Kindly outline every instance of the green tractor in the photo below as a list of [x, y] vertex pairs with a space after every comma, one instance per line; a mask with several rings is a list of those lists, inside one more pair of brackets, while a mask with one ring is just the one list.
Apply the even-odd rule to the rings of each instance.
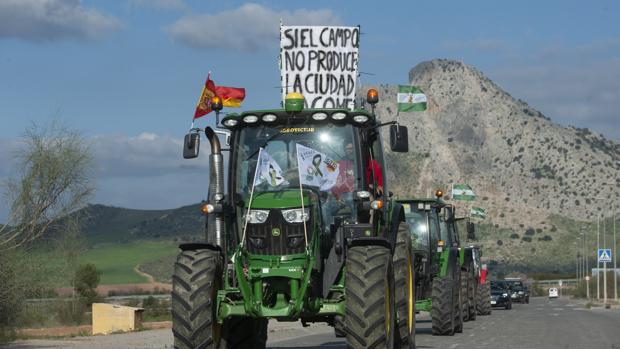
[[461, 288], [461, 271], [462, 257], [456, 223], [455, 211], [453, 206], [441, 200], [442, 192], [437, 190], [436, 198], [398, 200], [403, 206], [407, 223], [411, 230], [415, 271], [415, 281], [416, 311], [426, 311], [431, 313], [432, 321], [432, 334], [437, 335], [452, 335], [463, 330], [463, 312]]
[[[265, 348], [269, 318], [279, 321], [325, 322], [335, 327], [336, 333], [345, 336], [348, 348], [373, 348], [414, 347], [415, 328], [413, 263], [409, 230], [402, 205], [391, 199], [386, 182], [380, 127], [390, 126], [390, 147], [393, 152], [408, 151], [407, 129], [393, 122], [382, 124], [375, 118], [374, 107], [378, 100], [377, 90], [369, 90], [367, 101], [373, 109], [305, 109], [301, 94], [288, 94], [283, 109], [251, 111], [226, 115], [222, 120], [230, 149], [223, 149], [215, 131], [209, 127], [203, 130], [211, 146], [209, 199], [201, 207], [207, 218], [205, 243], [181, 244], [173, 275], [172, 308], [174, 348]], [[201, 129], [192, 129], [185, 138], [184, 158], [198, 157]], [[218, 125], [221, 106], [215, 98], [212, 103]], [[228, 151], [228, 171], [225, 177], [223, 151]]]

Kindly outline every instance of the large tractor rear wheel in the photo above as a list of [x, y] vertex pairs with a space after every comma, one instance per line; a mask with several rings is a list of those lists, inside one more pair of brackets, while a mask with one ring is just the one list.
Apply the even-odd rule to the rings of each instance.
[[396, 314], [394, 307], [394, 284], [392, 264], [392, 257], [390, 249], [380, 246], [354, 246], [347, 250], [345, 285], [346, 294], [345, 317], [345, 325], [347, 346], [352, 349], [375, 348], [393, 348]]
[[491, 305], [491, 299], [490, 285], [488, 281], [483, 284], [478, 285], [478, 296], [476, 308], [478, 315], [490, 315], [492, 310]]
[[395, 285], [395, 304], [397, 315], [397, 339], [400, 339], [400, 348], [415, 348], [415, 297], [414, 293], [415, 287], [415, 277], [414, 260], [412, 250], [411, 237], [408, 223], [401, 222], [398, 228], [396, 244], [393, 258]]
[[174, 268], [172, 298], [171, 304], [174, 341], [174, 347], [178, 349], [192, 349], [196, 348], [207, 349], [233, 348], [238, 349], [265, 348], [267, 337], [267, 319], [237, 318], [227, 319], [222, 327], [217, 323], [215, 303], [217, 292], [220, 288], [223, 261], [220, 252], [208, 249], [185, 250], [179, 254]]
[[455, 328], [455, 309], [453, 293], [454, 293], [454, 281], [452, 277], [447, 276], [445, 277], [438, 277], [433, 280], [432, 285], [432, 307], [431, 311], [432, 323], [432, 331], [433, 335], [453, 335]]

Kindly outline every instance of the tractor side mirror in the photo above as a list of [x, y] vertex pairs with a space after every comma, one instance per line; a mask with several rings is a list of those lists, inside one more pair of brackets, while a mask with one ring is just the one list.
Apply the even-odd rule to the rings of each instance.
[[191, 132], [186, 134], [184, 140], [183, 157], [186, 159], [192, 159], [198, 157], [199, 151], [200, 141], [200, 137], [199, 133], [195, 132]]
[[408, 131], [406, 127], [397, 124], [390, 126], [390, 147], [393, 152], [408, 152]]
[[468, 222], [466, 223], [467, 233], [467, 238], [470, 240], [474, 240], [476, 239], [475, 230], [475, 224], [472, 222]]

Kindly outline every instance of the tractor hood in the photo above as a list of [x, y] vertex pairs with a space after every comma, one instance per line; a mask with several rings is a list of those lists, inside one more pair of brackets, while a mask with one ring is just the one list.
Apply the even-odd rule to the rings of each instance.
[[[251, 204], [253, 209], [275, 209], [296, 208], [301, 207], [301, 196], [299, 190], [281, 190], [283, 191], [265, 192], [255, 194]], [[310, 200], [306, 192], [304, 194], [304, 206], [310, 206]]]

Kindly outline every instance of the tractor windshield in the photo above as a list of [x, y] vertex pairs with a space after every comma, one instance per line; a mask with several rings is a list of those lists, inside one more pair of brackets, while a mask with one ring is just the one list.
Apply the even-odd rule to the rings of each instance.
[[235, 195], [248, 205], [253, 186], [252, 208], [260, 208], [260, 201], [269, 198], [269, 207], [284, 209], [291, 206], [289, 198], [294, 198], [294, 207], [299, 207], [299, 187], [313, 191], [321, 209], [324, 226], [331, 224], [335, 214], [347, 220], [356, 216], [355, 207], [353, 203], [353, 192], [362, 187], [360, 172], [358, 164], [359, 155], [354, 140], [354, 128], [350, 125], [341, 125], [325, 124], [323, 125], [304, 125], [297, 127], [267, 126], [265, 125], [241, 129], [234, 144], [235, 152], [233, 169], [235, 176], [233, 187]]
[[412, 235], [414, 247], [418, 250], [422, 250], [426, 251], [429, 245], [429, 230], [428, 213], [423, 211], [418, 211], [414, 210], [406, 214], [406, 220], [410, 227]]

